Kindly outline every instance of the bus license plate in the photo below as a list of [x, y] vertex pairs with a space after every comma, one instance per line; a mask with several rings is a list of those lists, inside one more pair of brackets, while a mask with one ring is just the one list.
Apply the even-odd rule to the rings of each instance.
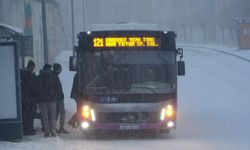
[[139, 125], [134, 124], [132, 125], [120, 125], [120, 130], [134, 130], [139, 129]]

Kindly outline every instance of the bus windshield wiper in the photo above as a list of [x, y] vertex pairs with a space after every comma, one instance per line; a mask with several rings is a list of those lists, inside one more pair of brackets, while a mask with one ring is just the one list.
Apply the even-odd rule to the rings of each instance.
[[[106, 73], [109, 71], [104, 71], [106, 72], [103, 72], [99, 74], [91, 81], [90, 81], [86, 87], [86, 88], [90, 87], [93, 83], [101, 77], [101, 76], [106, 75]], [[123, 54], [119, 59], [117, 63], [120, 63], [126, 56], [126, 54]]]
[[167, 64], [170, 63], [166, 60], [158, 53], [158, 58], [165, 63]]
[[157, 94], [157, 93], [153, 88], [145, 86], [134, 86], [131, 88], [140, 88], [150, 90], [152, 93]]
[[98, 78], [99, 80], [99, 77], [103, 74], [100, 74], [98, 75], [90, 82], [89, 83], [86, 87], [87, 88], [91, 86]]

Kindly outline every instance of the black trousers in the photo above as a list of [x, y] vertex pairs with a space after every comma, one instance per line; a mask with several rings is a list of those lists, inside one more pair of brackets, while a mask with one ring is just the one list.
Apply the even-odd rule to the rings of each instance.
[[69, 121], [69, 125], [70, 124], [74, 126], [77, 124], [79, 124], [81, 111], [82, 107], [82, 101], [76, 100], [75, 101], [77, 105], [77, 109], [75, 113], [71, 118]]
[[23, 130], [24, 134], [27, 134], [33, 132], [34, 128], [33, 124], [34, 118], [33, 105], [31, 104], [25, 103], [27, 104], [22, 104], [22, 116], [23, 126]]

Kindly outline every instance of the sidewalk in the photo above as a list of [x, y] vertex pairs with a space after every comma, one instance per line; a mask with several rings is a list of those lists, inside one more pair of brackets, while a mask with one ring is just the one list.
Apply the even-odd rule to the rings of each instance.
[[246, 60], [246, 61], [250, 62], [250, 49], [243, 50], [239, 50], [238, 47], [228, 47], [220, 45], [216, 45], [202, 44], [178, 44], [177, 47], [190, 47], [206, 49], [210, 49], [220, 52], [238, 57], [239, 57]]

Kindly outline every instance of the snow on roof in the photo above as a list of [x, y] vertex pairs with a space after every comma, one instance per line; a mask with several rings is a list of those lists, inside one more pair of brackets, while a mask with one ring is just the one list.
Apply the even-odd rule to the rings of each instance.
[[159, 30], [158, 26], [155, 24], [146, 24], [130, 23], [122, 23], [120, 24], [93, 24], [91, 28], [91, 31], [105, 31], [110, 30], [108, 31], [113, 30], [151, 30], [155, 31]]
[[0, 27], [6, 28], [12, 31], [13, 32], [20, 33], [18, 34], [23, 34], [23, 30], [17, 27], [16, 27], [9, 25], [0, 23]]

